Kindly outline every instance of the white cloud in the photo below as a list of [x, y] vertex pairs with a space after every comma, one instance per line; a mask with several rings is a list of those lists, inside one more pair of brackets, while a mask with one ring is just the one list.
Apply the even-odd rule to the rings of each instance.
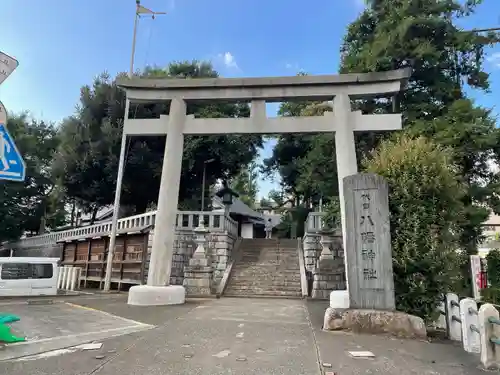
[[233, 56], [230, 52], [226, 52], [224, 53], [218, 54], [218, 59], [222, 61], [224, 65], [228, 68], [239, 69], [238, 65], [235, 59], [234, 54]]
[[366, 5], [365, 0], [355, 0], [353, 1], [355, 6], [355, 7], [359, 9], [363, 9], [363, 11], [366, 7]]
[[299, 65], [300, 64], [287, 62], [285, 65], [285, 68], [294, 72], [295, 73], [302, 71], [302, 70]]
[[500, 68], [500, 52], [497, 52], [487, 57], [487, 61], [493, 65], [497, 68]]

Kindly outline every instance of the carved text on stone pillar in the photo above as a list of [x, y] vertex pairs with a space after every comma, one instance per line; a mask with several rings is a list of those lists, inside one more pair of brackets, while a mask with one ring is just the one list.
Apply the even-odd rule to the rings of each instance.
[[369, 308], [394, 309], [394, 301], [392, 259], [390, 241], [388, 199], [388, 189], [387, 184], [381, 176], [366, 174], [360, 174], [347, 177], [344, 181], [346, 204], [347, 245], [346, 254], [348, 261], [349, 290], [352, 308]]

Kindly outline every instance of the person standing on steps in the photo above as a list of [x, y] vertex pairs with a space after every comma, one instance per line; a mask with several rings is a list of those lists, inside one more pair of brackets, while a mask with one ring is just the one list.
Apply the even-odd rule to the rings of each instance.
[[272, 233], [272, 227], [271, 218], [269, 218], [265, 224], [265, 227], [266, 239], [271, 239]]

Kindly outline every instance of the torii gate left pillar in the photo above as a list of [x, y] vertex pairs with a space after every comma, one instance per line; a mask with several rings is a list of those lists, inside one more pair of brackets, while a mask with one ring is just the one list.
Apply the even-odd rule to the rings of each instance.
[[[411, 72], [405, 69], [391, 72], [341, 75], [235, 79], [195, 79], [191, 80], [155, 79], [124, 79], [118, 84], [127, 91], [127, 100], [152, 102], [166, 100], [171, 101], [170, 114], [157, 119], [139, 120], [124, 118], [124, 135], [167, 135], [157, 213], [147, 285], [134, 286], [129, 291], [129, 305], [163, 305], [184, 303], [185, 293], [183, 286], [169, 285], [173, 251], [183, 150], [184, 134], [200, 135], [217, 134], [263, 134], [336, 132], [337, 164], [343, 233], [345, 229], [345, 215], [343, 201], [343, 178], [358, 173], [354, 140], [354, 131], [370, 131], [397, 130], [401, 128], [401, 114], [367, 115], [351, 111], [350, 99], [396, 93], [400, 90]], [[186, 115], [186, 101], [247, 101], [251, 102], [251, 118], [228, 119], [224, 118], [198, 119]], [[331, 100], [333, 97], [334, 111], [318, 117], [299, 117], [267, 118], [265, 111], [265, 101], [308, 100]]]

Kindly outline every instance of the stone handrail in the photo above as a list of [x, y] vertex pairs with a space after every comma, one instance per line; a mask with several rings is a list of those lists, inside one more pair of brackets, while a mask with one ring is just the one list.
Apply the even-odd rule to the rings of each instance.
[[[237, 237], [238, 231], [238, 223], [231, 218], [227, 216], [222, 212], [198, 211], [179, 211], [177, 215], [177, 230], [194, 230], [198, 225], [201, 217], [204, 218], [205, 226], [210, 232], [219, 231], [225, 231]], [[14, 247], [19, 248], [24, 248], [34, 246], [40, 246], [53, 244], [66, 238], [96, 234], [111, 233], [111, 220], [93, 225], [48, 233], [30, 237], [23, 238], [18, 241], [12, 243], [4, 244], [4, 248]], [[156, 210], [141, 214], [127, 217], [118, 220], [118, 230], [131, 229], [135, 229], [155, 225]]]
[[243, 240], [242, 238], [238, 238], [236, 241], [232, 250], [232, 254], [231, 259], [227, 266], [225, 270], [222, 278], [217, 288], [216, 294], [219, 298], [223, 294], [229, 280], [234, 264], [240, 260], [242, 255], [241, 248], [241, 244]]
[[323, 229], [323, 218], [326, 214], [323, 212], [310, 212], [306, 218], [305, 233], [316, 233]]
[[308, 295], [308, 284], [306, 274], [305, 261], [302, 240], [302, 238], [298, 238], [297, 241], [297, 248], [299, 260], [300, 275], [301, 287], [302, 297], [307, 299]]

